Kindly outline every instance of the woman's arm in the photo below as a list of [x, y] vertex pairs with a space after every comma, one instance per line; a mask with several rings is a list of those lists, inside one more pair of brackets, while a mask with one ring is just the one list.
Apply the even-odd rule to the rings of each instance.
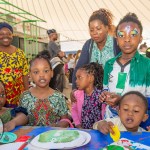
[[28, 74], [24, 76], [23, 77], [23, 82], [25, 90], [28, 90], [29, 88], [29, 79]]

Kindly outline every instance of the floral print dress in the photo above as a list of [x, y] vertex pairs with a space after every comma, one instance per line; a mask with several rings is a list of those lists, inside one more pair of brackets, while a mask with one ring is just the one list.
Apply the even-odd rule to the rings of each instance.
[[82, 108], [81, 118], [82, 122], [82, 127], [86, 129], [88, 129], [92, 128], [94, 123], [102, 119], [102, 115], [101, 110], [102, 110], [101, 106], [102, 108], [102, 104], [99, 99], [99, 95], [101, 94], [101, 90], [99, 90], [95, 88], [95, 89], [91, 95], [89, 97], [85, 92], [84, 95], [84, 102]]
[[28, 64], [25, 55], [23, 51], [19, 49], [16, 49], [15, 53], [9, 54], [5, 52], [1, 52], [0, 50], [0, 80], [4, 83], [5, 87], [6, 95], [6, 102], [5, 106], [8, 107], [14, 107], [18, 106], [19, 99], [20, 95], [24, 90], [23, 80], [23, 76], [27, 75], [29, 71], [28, 68]]
[[29, 125], [34, 126], [46, 126], [50, 125], [51, 126], [55, 126], [56, 123], [60, 120], [61, 116], [68, 114], [68, 109], [65, 98], [64, 97], [62, 94], [56, 91], [51, 95], [44, 99], [39, 99], [32, 95], [33, 94], [29, 91], [25, 91], [21, 96], [20, 102], [20, 106], [21, 106], [27, 109], [27, 111], [29, 119]]

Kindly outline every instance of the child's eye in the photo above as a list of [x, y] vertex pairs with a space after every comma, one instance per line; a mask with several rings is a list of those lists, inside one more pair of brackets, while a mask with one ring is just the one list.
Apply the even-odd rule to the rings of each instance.
[[133, 37], [137, 36], [137, 34], [131, 34], [131, 37]]
[[35, 71], [32, 73], [37, 74], [38, 74], [38, 71]]
[[125, 108], [122, 110], [127, 111], [129, 110]]
[[135, 114], [136, 113], [140, 112], [138, 110], [134, 110]]
[[123, 36], [124, 38], [124, 33], [120, 31], [117, 32], [118, 37], [122, 38]]
[[0, 98], [4, 98], [5, 96], [6, 95], [2, 93], [1, 95], [0, 93]]
[[138, 35], [138, 30], [136, 28], [132, 31], [131, 32], [131, 37], [134, 37]]
[[45, 73], [48, 73], [49, 71], [50, 70], [45, 70]]

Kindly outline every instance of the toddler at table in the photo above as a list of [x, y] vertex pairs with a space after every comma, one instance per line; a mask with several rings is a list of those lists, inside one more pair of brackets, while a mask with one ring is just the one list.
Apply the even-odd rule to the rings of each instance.
[[[140, 123], [146, 121], [148, 117], [147, 111], [148, 109], [148, 103], [146, 97], [142, 96], [144, 95], [137, 91], [132, 91], [128, 92], [121, 97], [119, 104], [118, 117], [108, 118], [107, 119], [96, 122], [93, 126], [93, 128], [98, 130], [103, 133], [106, 134], [110, 132], [113, 134], [112, 127], [115, 125], [117, 125], [120, 131], [140, 132], [145, 131], [143, 128], [139, 127]], [[148, 131], [150, 128], [150, 127], [147, 127]]]
[[67, 127], [72, 124], [68, 118], [68, 109], [65, 98], [62, 93], [59, 92], [49, 87], [49, 83], [51, 79], [53, 76], [53, 71], [49, 60], [47, 56], [46, 55], [38, 54], [30, 63], [30, 71], [29, 75], [32, 81], [34, 82], [35, 86], [26, 91], [21, 95], [20, 102], [20, 106], [26, 108], [28, 113], [29, 121], [28, 125], [35, 126], [46, 126], [63, 127]]
[[79, 68], [76, 73], [76, 83], [78, 90], [75, 91], [74, 94], [76, 101], [77, 102], [72, 103], [72, 108], [71, 112], [74, 123], [77, 129], [78, 128], [83, 128], [88, 129], [92, 128], [94, 123], [102, 119], [102, 104], [99, 100], [99, 96], [101, 92], [102, 88], [103, 76], [103, 69], [101, 65], [97, 63], [93, 62], [92, 63], [85, 65]]
[[5, 104], [6, 100], [5, 93], [5, 89], [3, 84], [1, 80], [0, 83], [0, 118], [2, 121], [4, 125], [4, 131], [8, 131], [12, 130], [17, 126], [21, 125], [25, 125], [28, 122], [27, 113], [26, 109], [21, 107], [17, 107], [12, 109], [13, 108], [9, 108], [3, 107]]

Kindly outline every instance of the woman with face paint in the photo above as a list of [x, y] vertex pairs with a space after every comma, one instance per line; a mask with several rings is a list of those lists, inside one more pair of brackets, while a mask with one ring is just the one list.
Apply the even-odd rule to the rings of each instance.
[[93, 12], [89, 19], [88, 25], [89, 27], [89, 31], [91, 38], [92, 39], [87, 40], [82, 49], [82, 51], [79, 59], [74, 71], [72, 80], [73, 85], [73, 89], [77, 88], [75, 83], [76, 79], [75, 75], [78, 69], [79, 68], [86, 64], [90, 63], [91, 62], [97, 62], [103, 66], [104, 67], [106, 61], [115, 56], [120, 52], [119, 47], [117, 46], [115, 38], [109, 35], [109, 32], [112, 31], [113, 23], [113, 17], [112, 13], [108, 10], [102, 8], [98, 10], [94, 12]]
[[26, 89], [28, 89], [28, 66], [26, 58], [24, 52], [21, 50], [12, 45], [11, 44], [11, 43], [13, 39], [13, 30], [12, 26], [7, 23], [3, 22], [1, 22], [0, 25], [0, 79], [4, 84], [6, 92], [6, 101], [5, 106], [13, 108], [17, 106], [19, 102], [19, 98], [21, 93]]
[[[142, 39], [142, 32], [143, 28], [141, 23], [138, 18], [134, 13], [128, 13], [127, 15], [123, 17], [116, 28], [116, 32], [117, 40], [119, 46], [121, 50], [121, 53], [114, 58], [111, 59], [107, 61], [104, 70], [104, 81], [103, 79], [104, 88], [108, 90], [103, 92], [100, 97], [100, 100], [108, 104], [106, 108], [105, 117], [105, 118], [109, 118], [113, 117], [118, 114], [117, 113], [117, 105], [122, 95], [129, 91], [138, 91], [142, 93], [143, 95], [147, 97], [149, 106], [148, 109], [148, 113], [150, 113], [150, 60], [139, 54], [138, 50], [138, 45], [141, 43]], [[142, 127], [146, 128], [145, 127], [150, 124], [150, 120], [148, 120], [148, 121], [142, 124]]]

